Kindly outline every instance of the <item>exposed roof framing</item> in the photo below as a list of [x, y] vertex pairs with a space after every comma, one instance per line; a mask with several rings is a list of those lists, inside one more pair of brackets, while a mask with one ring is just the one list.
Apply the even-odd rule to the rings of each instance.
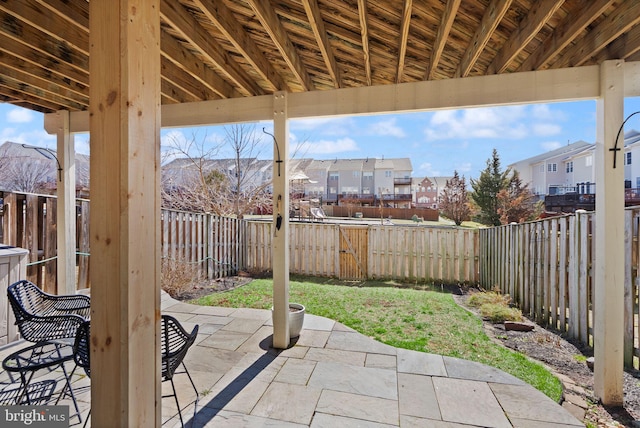
[[[452, 0], [392, 1], [345, 0], [340, 2], [329, 0], [161, 0], [161, 88], [163, 104], [264, 95], [282, 90], [297, 92], [368, 86], [596, 64], [609, 59], [639, 60], [640, 56], [640, 4], [635, 0], [486, 0], [471, 2]], [[89, 91], [89, 4], [87, 0], [7, 0], [0, 3], [0, 100], [44, 112], [65, 109], [75, 111], [88, 109]]]

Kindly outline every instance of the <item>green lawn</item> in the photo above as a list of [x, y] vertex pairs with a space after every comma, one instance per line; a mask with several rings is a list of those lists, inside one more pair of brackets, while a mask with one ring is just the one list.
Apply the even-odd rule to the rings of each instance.
[[[492, 342], [484, 332], [481, 320], [456, 304], [449, 293], [425, 289], [398, 288], [397, 284], [365, 283], [372, 286], [348, 286], [331, 284], [336, 280], [312, 278], [305, 278], [298, 281], [292, 278], [290, 285], [290, 301], [304, 304], [309, 313], [333, 319], [379, 341], [396, 347], [456, 357], [479, 362], [496, 367], [529, 383], [556, 401], [560, 399], [562, 391], [560, 381], [541, 365], [530, 360], [521, 354], [514, 352]], [[233, 291], [209, 295], [193, 302], [202, 305], [232, 307], [244, 307], [268, 309], [272, 306], [272, 279], [259, 279]]]

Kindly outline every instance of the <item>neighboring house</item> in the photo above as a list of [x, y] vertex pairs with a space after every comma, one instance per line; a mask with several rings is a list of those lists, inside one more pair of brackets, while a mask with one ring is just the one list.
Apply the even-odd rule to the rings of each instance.
[[[57, 184], [59, 164], [55, 150], [32, 146], [6, 141], [0, 147], [0, 190], [32, 193], [55, 194], [57, 190]], [[76, 153], [75, 158], [76, 184], [76, 194], [80, 197], [88, 197], [89, 177], [89, 156]]]
[[427, 208], [438, 209], [439, 199], [446, 185], [447, 181], [452, 179], [454, 177], [424, 177], [422, 178], [416, 179], [416, 184], [414, 188], [414, 203], [417, 208]]

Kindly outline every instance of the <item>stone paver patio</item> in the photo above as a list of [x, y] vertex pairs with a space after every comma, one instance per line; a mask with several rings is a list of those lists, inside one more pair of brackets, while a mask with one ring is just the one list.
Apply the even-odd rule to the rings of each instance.
[[[559, 405], [529, 385], [499, 370], [474, 362], [395, 348], [372, 340], [332, 320], [307, 314], [301, 336], [291, 348], [281, 351], [271, 348], [272, 323], [270, 311], [197, 306], [175, 301], [163, 292], [162, 311], [174, 316], [189, 330], [196, 324], [200, 325], [198, 340], [185, 359], [200, 395], [194, 420], [195, 394], [185, 374], [174, 377], [186, 426], [199, 427], [380, 427], [563, 427], [585, 426]], [[73, 384], [84, 421], [88, 412], [90, 396], [89, 380], [77, 369]], [[180, 426], [175, 403], [171, 397], [163, 400], [163, 426]], [[37, 379], [61, 378], [59, 370]], [[1, 373], [2, 388], [9, 389], [6, 373]], [[2, 358], [16, 348], [5, 348], [0, 353]], [[71, 418], [72, 425], [81, 426], [76, 418]], [[162, 386], [169, 392], [170, 384]], [[67, 399], [60, 404], [70, 404]]]

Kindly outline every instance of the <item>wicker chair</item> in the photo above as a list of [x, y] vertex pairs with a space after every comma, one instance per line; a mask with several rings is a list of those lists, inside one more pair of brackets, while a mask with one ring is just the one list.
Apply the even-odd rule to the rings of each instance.
[[[182, 415], [173, 379], [174, 375], [178, 373], [186, 373], [196, 394], [195, 406], [197, 407], [198, 399], [198, 391], [184, 363], [184, 358], [188, 350], [194, 344], [199, 328], [197, 324], [189, 334], [174, 317], [167, 315], [162, 315], [161, 320], [161, 348], [162, 370], [162, 380], [171, 382], [173, 394], [163, 396], [163, 398], [173, 396], [175, 400], [182, 426], [184, 426]], [[176, 372], [180, 365], [184, 368], [184, 372]], [[194, 417], [195, 419], [196, 409], [194, 409]]]
[[7, 291], [9, 301], [16, 319], [16, 324], [23, 339], [34, 343], [47, 342], [62, 339], [73, 339], [80, 324], [90, 317], [90, 297], [82, 295], [66, 295], [58, 296], [45, 293], [34, 284], [26, 280], [21, 280], [9, 286]]
[[[199, 326], [195, 326], [191, 333], [187, 332], [176, 319], [168, 315], [162, 315], [161, 319], [162, 381], [170, 381], [172, 386], [173, 394], [163, 396], [163, 398], [170, 397], [174, 397], [179, 414], [181, 425], [184, 426], [181, 410], [178, 400], [174, 383], [173, 378], [176, 373], [186, 373], [196, 394], [196, 407], [198, 402], [198, 393], [195, 385], [184, 363], [184, 358], [187, 352], [195, 341]], [[75, 337], [74, 350], [74, 358], [78, 366], [84, 369], [88, 376], [91, 377], [90, 362], [90, 322], [86, 321], [79, 327]], [[184, 368], [184, 372], [175, 372], [181, 364]]]

